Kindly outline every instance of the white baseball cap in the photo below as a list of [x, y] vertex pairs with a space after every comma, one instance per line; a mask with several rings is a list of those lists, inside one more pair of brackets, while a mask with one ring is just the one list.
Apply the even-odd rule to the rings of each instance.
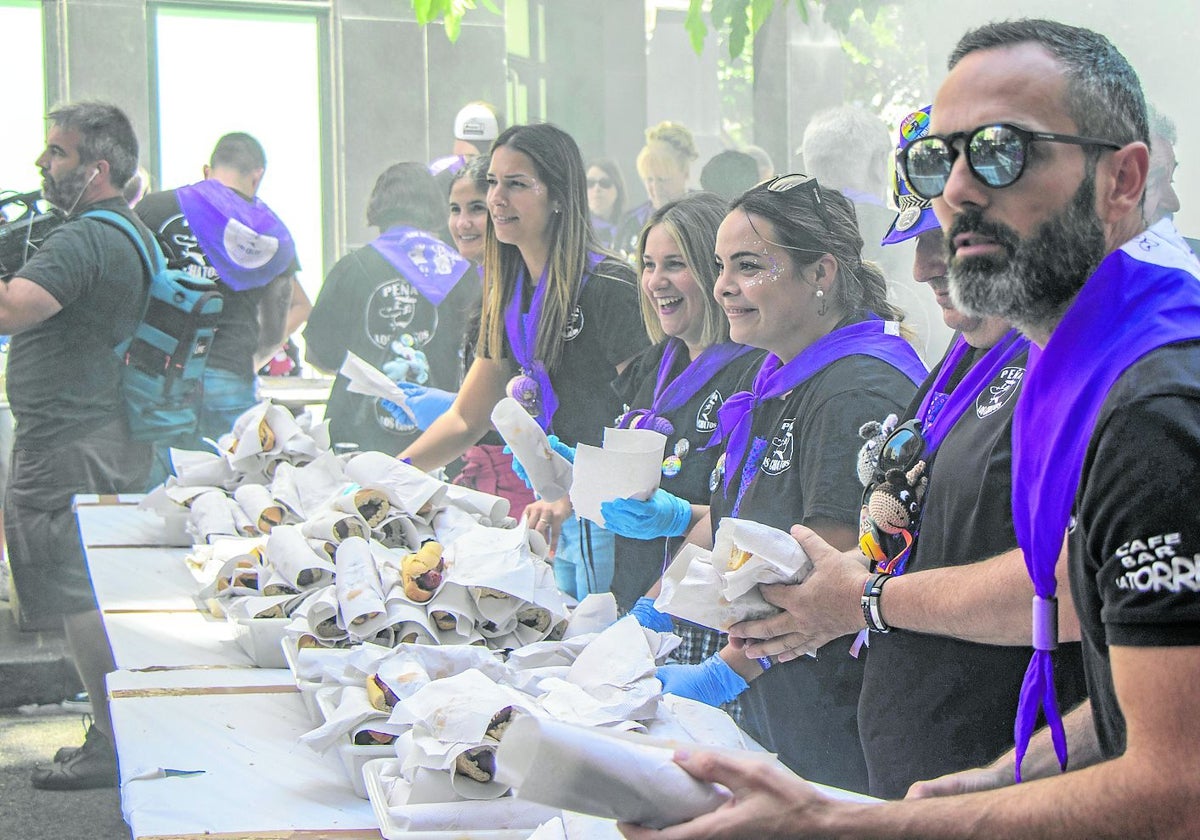
[[496, 116], [492, 110], [485, 105], [478, 103], [471, 103], [461, 108], [455, 119], [454, 134], [456, 139], [471, 142], [483, 141], [488, 142], [495, 140], [499, 134], [499, 128]]

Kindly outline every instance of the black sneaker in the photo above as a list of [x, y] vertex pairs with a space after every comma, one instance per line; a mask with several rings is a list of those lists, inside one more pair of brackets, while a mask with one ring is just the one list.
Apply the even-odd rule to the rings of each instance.
[[[52, 760], [56, 763], [64, 762], [68, 760], [84, 748], [82, 746], [64, 746], [59, 748], [54, 755]], [[91, 717], [85, 714], [83, 719], [86, 726], [85, 745], [89, 739], [94, 738], [93, 733], [95, 729], [91, 722]], [[103, 737], [98, 731], [95, 736]]]
[[93, 726], [88, 730], [84, 744], [78, 748], [62, 748], [58, 754], [68, 753], [63, 760], [57, 760], [48, 768], [34, 769], [31, 780], [34, 788], [44, 790], [79, 790], [119, 786], [119, 781], [115, 751], [107, 738]]

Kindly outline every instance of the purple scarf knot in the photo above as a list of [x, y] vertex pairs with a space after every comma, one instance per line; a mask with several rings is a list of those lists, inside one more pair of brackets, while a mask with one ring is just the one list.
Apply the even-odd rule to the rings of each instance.
[[[510, 382], [506, 390], [534, 416], [543, 430], [549, 433], [552, 429], [553, 417], [559, 404], [549, 374], [543, 362], [536, 355], [546, 293], [549, 264], [547, 264], [538, 280], [528, 311], [523, 311], [528, 275], [527, 271], [523, 266], [517, 280], [517, 285], [506, 308], [504, 317], [507, 341], [522, 372]], [[576, 290], [575, 299], [581, 294], [591, 274], [604, 258], [601, 254], [589, 252], [585, 268]]]
[[631, 409], [617, 419], [617, 427], [650, 429], [668, 436], [674, 433], [674, 425], [664, 416], [683, 406], [726, 365], [753, 349], [730, 341], [708, 347], [677, 376], [672, 378], [671, 374], [687, 351], [686, 345], [679, 338], [668, 338], [658, 369], [652, 404], [648, 409]]
[[724, 487], [726, 495], [734, 473], [742, 463], [747, 447], [754, 408], [761, 403], [789, 392], [835, 361], [851, 355], [866, 355], [891, 365], [916, 384], [924, 379], [928, 371], [911, 345], [894, 331], [895, 322], [886, 322], [871, 313], [866, 320], [839, 328], [820, 338], [786, 364], [774, 354], [768, 355], [757, 373], [751, 391], [738, 392], [726, 400], [718, 412], [718, 426], [705, 449], [725, 441]]
[[256, 197], [248, 199], [215, 179], [206, 180], [176, 189], [176, 195], [180, 208], [202, 251], [223, 282], [235, 291], [243, 291], [264, 286], [288, 271], [295, 261], [295, 246], [285, 225], [263, 201]]

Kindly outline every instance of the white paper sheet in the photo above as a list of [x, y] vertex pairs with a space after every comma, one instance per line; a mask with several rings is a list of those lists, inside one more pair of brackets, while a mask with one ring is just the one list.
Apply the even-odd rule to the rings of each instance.
[[667, 438], [660, 433], [643, 429], [623, 429], [605, 428], [602, 448], [581, 444], [576, 449], [573, 480], [570, 491], [571, 502], [577, 515], [603, 526], [604, 520], [600, 510], [601, 503], [621, 498], [649, 499], [659, 487], [664, 453]]
[[506, 397], [497, 403], [491, 414], [492, 423], [512, 450], [514, 457], [525, 469], [535, 493], [545, 501], [554, 502], [567, 495], [572, 481], [572, 464], [551, 449], [545, 433], [534, 418], [515, 400], [510, 397]]
[[339, 373], [348, 379], [347, 390], [352, 393], [389, 400], [402, 408], [416, 424], [416, 419], [407, 405], [405, 392], [384, 373], [351, 352], [347, 352]]

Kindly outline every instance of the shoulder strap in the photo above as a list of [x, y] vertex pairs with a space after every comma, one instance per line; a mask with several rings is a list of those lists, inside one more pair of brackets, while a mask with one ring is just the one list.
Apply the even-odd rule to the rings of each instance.
[[154, 276], [165, 264], [165, 258], [157, 242], [153, 241], [153, 253], [148, 249], [145, 241], [140, 233], [131, 221], [119, 213], [110, 210], [98, 209], [84, 211], [80, 216], [94, 218], [122, 231], [133, 243], [139, 253], [151, 281]]
[[[123, 232], [133, 243], [140, 256], [146, 272], [146, 284], [142, 306], [138, 319], [138, 323], [144, 320], [150, 303], [150, 289], [157, 271], [165, 265], [165, 258], [157, 242], [153, 243], [153, 258], [142, 236], [132, 222], [120, 214], [110, 210], [95, 209], [86, 211], [80, 216], [94, 218]], [[114, 350], [123, 357], [133, 338], [133, 332], [127, 336], [116, 337]]]

